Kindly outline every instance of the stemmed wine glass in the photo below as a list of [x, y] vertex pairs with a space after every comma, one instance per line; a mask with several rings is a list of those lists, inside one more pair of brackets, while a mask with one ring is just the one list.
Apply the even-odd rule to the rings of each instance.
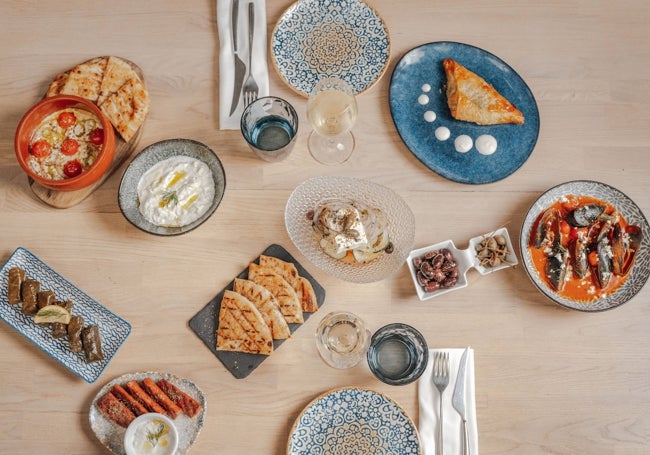
[[352, 88], [344, 81], [336, 77], [327, 77], [320, 80], [311, 92], [309, 97], [307, 109], [307, 116], [314, 130], [309, 136], [308, 147], [311, 154], [318, 162], [329, 165], [342, 163], [351, 156], [355, 143], [354, 137], [350, 131], [356, 122], [358, 113], [356, 100]]

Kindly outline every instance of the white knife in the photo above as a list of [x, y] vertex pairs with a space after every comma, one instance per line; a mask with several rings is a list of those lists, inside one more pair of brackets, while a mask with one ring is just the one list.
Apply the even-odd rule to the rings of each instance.
[[452, 405], [459, 414], [462, 420], [463, 440], [463, 455], [470, 455], [470, 451], [468, 434], [466, 413], [465, 392], [465, 383], [466, 371], [468, 348], [466, 348], [463, 353], [460, 362], [453, 395], [452, 398]]
[[246, 72], [246, 68], [245, 64], [238, 55], [237, 40], [238, 11], [239, 9], [239, 0], [233, 0], [231, 8], [231, 23], [233, 44], [234, 62], [234, 68], [235, 72], [234, 77], [234, 82], [233, 95], [230, 113], [231, 117], [236, 109], [239, 103], [243, 83]]

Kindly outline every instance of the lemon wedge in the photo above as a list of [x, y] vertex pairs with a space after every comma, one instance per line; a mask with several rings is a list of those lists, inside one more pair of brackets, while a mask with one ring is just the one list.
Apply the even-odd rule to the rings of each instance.
[[34, 317], [34, 322], [38, 324], [58, 323], [69, 324], [71, 317], [70, 312], [61, 306], [55, 305], [47, 305], [39, 310]]

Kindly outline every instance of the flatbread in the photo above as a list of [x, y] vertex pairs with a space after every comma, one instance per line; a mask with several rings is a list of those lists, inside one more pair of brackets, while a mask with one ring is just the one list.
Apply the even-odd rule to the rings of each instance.
[[96, 102], [99, 96], [101, 84], [107, 64], [107, 58], [103, 57], [97, 57], [74, 67], [69, 73], [59, 93], [79, 96], [90, 100]]
[[140, 80], [135, 71], [129, 63], [123, 59], [115, 56], [109, 56], [108, 59], [104, 76], [101, 82], [99, 97], [96, 104], [100, 105], [111, 95], [116, 92], [128, 81], [133, 78]]
[[289, 323], [303, 323], [304, 319], [300, 300], [294, 289], [291, 286], [283, 277], [270, 268], [261, 266], [254, 263], [249, 263], [248, 279], [264, 287], [270, 291], [279, 303], [281, 311], [285, 319]]
[[68, 73], [64, 72], [55, 77], [55, 78], [50, 85], [46, 94], [46, 97], [49, 97], [60, 94], [61, 91], [68, 77]]
[[498, 92], [487, 82], [479, 76], [452, 59], [448, 58], [443, 61], [443, 65], [447, 79], [446, 92], [448, 105], [452, 116], [456, 119], [484, 125], [505, 124], [509, 123], [524, 124], [524, 116], [514, 105]]
[[149, 100], [147, 92], [142, 82], [139, 78], [131, 78], [119, 88], [119, 90], [106, 98], [103, 103], [99, 106], [102, 111], [109, 119], [123, 139], [127, 142], [133, 137], [144, 121], [149, 109]]
[[217, 340], [216, 349], [223, 351], [233, 351], [257, 354], [270, 355], [273, 350], [273, 341], [270, 328], [266, 324], [254, 304], [244, 297], [232, 291], [226, 290], [222, 299], [219, 314], [219, 325], [217, 331]]
[[318, 310], [317, 300], [313, 288], [308, 280], [300, 276], [298, 271], [294, 264], [272, 256], [261, 255], [259, 260], [260, 266], [270, 268], [285, 279], [292, 287], [296, 292], [301, 303], [302, 310], [306, 312], [314, 312]]
[[253, 303], [260, 312], [267, 326], [271, 329], [273, 339], [285, 339], [289, 338], [291, 334], [287, 323], [283, 316], [278, 302], [268, 289], [252, 281], [243, 279], [235, 278], [233, 286], [233, 291], [243, 296]]

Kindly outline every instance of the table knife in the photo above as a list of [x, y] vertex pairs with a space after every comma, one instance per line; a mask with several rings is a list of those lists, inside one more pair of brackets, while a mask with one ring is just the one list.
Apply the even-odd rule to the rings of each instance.
[[234, 64], [235, 69], [234, 78], [233, 97], [230, 111], [230, 115], [232, 115], [236, 109], [239, 103], [243, 83], [246, 72], [246, 67], [244, 63], [239, 57], [237, 47], [237, 30], [238, 20], [239, 0], [233, 0], [231, 8], [231, 28], [232, 32]]
[[452, 404], [453, 406], [460, 416], [462, 420], [463, 446], [462, 455], [470, 455], [470, 451], [468, 434], [466, 413], [465, 392], [465, 383], [466, 371], [468, 348], [466, 348], [463, 353], [460, 362], [453, 395], [452, 398]]

